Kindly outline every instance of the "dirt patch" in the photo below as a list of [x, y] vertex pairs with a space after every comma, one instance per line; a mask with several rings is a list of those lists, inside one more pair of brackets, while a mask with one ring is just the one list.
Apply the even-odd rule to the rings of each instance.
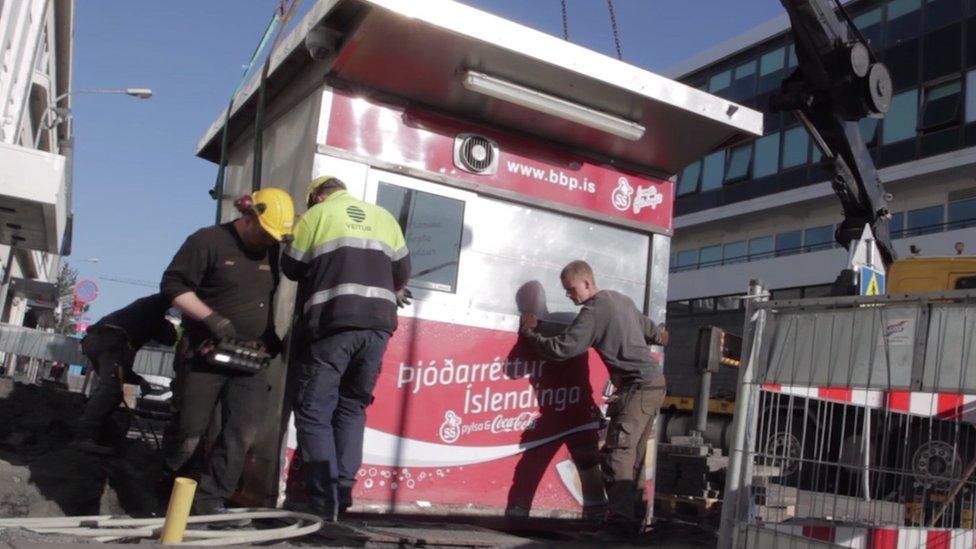
[[72, 516], [102, 514], [146, 516], [158, 508], [153, 488], [162, 468], [158, 454], [151, 445], [142, 441], [124, 438], [129, 419], [123, 411], [114, 418], [117, 428], [108, 436], [119, 442], [115, 456], [94, 455], [69, 447], [74, 434], [75, 424], [84, 406], [85, 397], [56, 386], [39, 386], [16, 383], [8, 379], [0, 379], [0, 440], [0, 517]]

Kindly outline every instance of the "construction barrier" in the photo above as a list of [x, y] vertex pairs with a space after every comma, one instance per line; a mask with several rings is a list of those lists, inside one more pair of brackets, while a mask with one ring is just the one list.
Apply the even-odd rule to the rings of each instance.
[[[0, 354], [7, 355], [6, 361], [18, 364], [22, 361], [27, 362], [59, 362], [64, 364], [88, 366], [88, 360], [81, 350], [81, 338], [9, 324], [0, 324]], [[134, 362], [134, 371], [139, 374], [173, 378], [173, 359], [174, 353], [172, 348], [152, 347], [145, 347], [136, 354]]]
[[747, 307], [744, 350], [736, 404], [733, 442], [726, 485], [719, 547], [798, 546], [824, 542], [845, 547], [974, 547], [973, 511], [976, 506], [976, 431], [971, 423], [976, 416], [976, 293], [967, 290], [911, 296], [848, 297], [793, 301], [764, 301], [762, 291], [756, 288]]

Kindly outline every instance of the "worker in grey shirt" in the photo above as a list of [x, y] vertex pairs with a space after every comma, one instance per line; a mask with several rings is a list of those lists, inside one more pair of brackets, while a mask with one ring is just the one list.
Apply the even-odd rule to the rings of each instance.
[[615, 291], [598, 289], [591, 266], [579, 259], [565, 266], [560, 276], [566, 294], [574, 303], [583, 307], [570, 326], [561, 334], [550, 337], [543, 336], [536, 331], [539, 321], [535, 315], [525, 314], [522, 318], [520, 332], [526, 342], [549, 359], [559, 361], [583, 354], [592, 346], [606, 364], [616, 391], [609, 401], [607, 411], [610, 421], [601, 454], [604, 479], [608, 500], [608, 512], [605, 525], [606, 532], [615, 537], [630, 537], [641, 532], [644, 517], [635, 516], [644, 476], [644, 464], [647, 442], [656, 416], [665, 396], [665, 381], [661, 364], [651, 356], [650, 344], [667, 344], [667, 332], [644, 316], [630, 298]]

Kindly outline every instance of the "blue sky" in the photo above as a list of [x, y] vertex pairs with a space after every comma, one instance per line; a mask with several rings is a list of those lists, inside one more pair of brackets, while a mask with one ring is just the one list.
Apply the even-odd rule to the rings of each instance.
[[[153, 288], [109, 281], [101, 277], [143, 280], [154, 284], [183, 240], [194, 230], [212, 223], [216, 206], [206, 193], [215, 180], [216, 165], [195, 157], [196, 142], [224, 106], [240, 80], [241, 68], [253, 51], [278, 0], [177, 0], [162, 2], [133, 2], [129, 0], [101, 0], [76, 2], [74, 89], [93, 88], [148, 87], [154, 90], [153, 99], [141, 100], [121, 95], [75, 94], [72, 107], [76, 146], [73, 207], [75, 215], [73, 251], [67, 262], [80, 271], [80, 278], [95, 279], [101, 290], [88, 315], [92, 322], [136, 298], [154, 292]], [[779, 0], [615, 0], [624, 60], [652, 71], [659, 71], [783, 13]], [[572, 42], [615, 56], [606, 0], [568, 0], [569, 37]], [[562, 33], [560, 0], [468, 0], [464, 2], [559, 37]], [[314, 0], [304, 0], [302, 14]]]

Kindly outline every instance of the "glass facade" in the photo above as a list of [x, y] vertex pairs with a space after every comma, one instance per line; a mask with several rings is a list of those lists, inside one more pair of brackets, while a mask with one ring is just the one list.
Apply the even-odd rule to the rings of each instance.
[[777, 173], [779, 164], [780, 138], [780, 133], [775, 133], [755, 140], [755, 156], [753, 177], [758, 178], [767, 176]]
[[783, 142], [782, 169], [785, 169], [802, 165], [807, 163], [808, 159], [809, 143], [809, 138], [805, 128], [800, 126], [784, 131]]
[[803, 235], [802, 230], [796, 230], [777, 234], [775, 240], [776, 256], [796, 254], [801, 252]]
[[748, 178], [752, 161], [752, 153], [753, 147], [751, 143], [732, 149], [729, 154], [728, 163], [726, 170], [725, 182], [733, 182]]
[[[857, 27], [892, 74], [894, 94], [891, 107], [884, 119], [864, 119], [859, 122], [861, 132], [877, 167], [882, 168], [976, 145], [976, 0], [859, 0], [846, 5]], [[772, 113], [767, 110], [769, 97], [796, 65], [796, 55], [789, 33], [783, 33], [686, 76], [686, 83], [700, 85], [717, 95], [766, 112], [764, 120], [765, 135], [753, 141], [750, 160], [743, 149], [724, 150], [724, 163], [717, 153], [687, 168], [679, 181], [676, 216], [826, 181], [827, 176], [817, 161], [819, 156], [802, 125], [789, 113]]]
[[[752, 261], [836, 248], [833, 225], [824, 225], [753, 238], [748, 241], [736, 241], [721, 245], [721, 255], [717, 251], [719, 244], [678, 252], [671, 271], [695, 269]], [[888, 225], [891, 238], [896, 239], [972, 227], [976, 227], [976, 197], [955, 199], [946, 204], [934, 205], [910, 210], [906, 212], [893, 212]]]
[[888, 144], [913, 137], [916, 133], [918, 94], [917, 90], [910, 90], [893, 96], [890, 108], [884, 119], [882, 142]]
[[950, 229], [955, 229], [976, 226], [976, 198], [968, 199], [951, 202], [948, 207], [947, 220]]
[[926, 207], [907, 211], [907, 223], [906, 236], [914, 236], [939, 232], [942, 230], [944, 207], [941, 205]]

